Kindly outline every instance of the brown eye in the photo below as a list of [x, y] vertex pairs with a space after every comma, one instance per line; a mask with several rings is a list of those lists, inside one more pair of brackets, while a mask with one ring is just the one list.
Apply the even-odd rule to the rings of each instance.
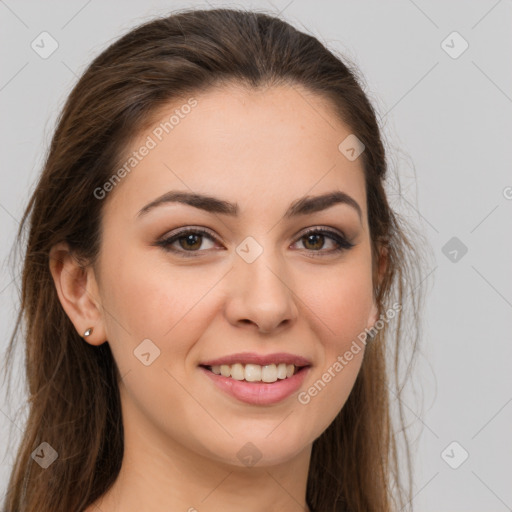
[[[345, 237], [331, 230], [313, 229], [302, 235], [298, 241], [302, 241], [303, 244], [306, 250], [310, 252], [315, 256], [321, 256], [348, 250], [354, 246], [354, 244], [350, 243]], [[335, 245], [329, 250], [320, 250], [324, 248], [326, 240], [330, 240]]]
[[[215, 239], [207, 231], [200, 229], [185, 229], [171, 236], [156, 242], [156, 245], [163, 247], [167, 251], [177, 253], [186, 256], [196, 256], [192, 253], [199, 253], [204, 251], [200, 249], [202, 248], [205, 239], [215, 243]], [[179, 244], [180, 248], [175, 247], [176, 242]]]
[[[208, 231], [198, 228], [194, 229], [188, 228], [156, 242], [156, 245], [163, 247], [166, 251], [175, 253], [187, 257], [191, 257], [199, 255], [203, 252], [205, 248], [201, 249], [205, 240], [215, 243], [216, 239]], [[300, 237], [296, 243], [302, 242], [306, 251], [313, 256], [326, 256], [348, 250], [354, 246], [342, 235], [334, 231], [323, 229], [311, 229]], [[329, 240], [333, 245], [330, 249], [324, 250], [325, 245]], [[175, 246], [179, 243], [179, 247]]]
[[311, 234], [303, 236], [302, 238], [307, 249], [313, 249], [311, 250], [320, 249], [323, 247], [325, 241], [325, 237], [321, 234], [317, 233], [318, 234]]
[[199, 249], [201, 245], [202, 241], [202, 235], [198, 234], [187, 234], [189, 235], [182, 236], [177, 239], [180, 245], [184, 249]]

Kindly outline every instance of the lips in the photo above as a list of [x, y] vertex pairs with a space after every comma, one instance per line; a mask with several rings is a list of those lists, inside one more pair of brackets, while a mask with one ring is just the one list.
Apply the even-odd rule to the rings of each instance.
[[277, 365], [281, 363], [292, 364], [299, 368], [306, 366], [311, 366], [311, 362], [304, 357], [288, 353], [276, 353], [264, 355], [255, 353], [243, 352], [245, 353], [237, 353], [215, 359], [208, 360], [200, 363], [200, 366], [207, 367], [226, 365], [232, 365], [238, 363], [243, 364], [256, 364], [262, 366], [273, 364]]
[[214, 386], [225, 394], [238, 401], [257, 406], [270, 406], [286, 400], [300, 389], [311, 370], [310, 366], [304, 367], [292, 376], [272, 383], [256, 382], [248, 382], [218, 375], [200, 365], [200, 371]]
[[[198, 365], [202, 372], [218, 389], [239, 401], [254, 405], [272, 405], [282, 401], [298, 391], [311, 369], [311, 363], [307, 358], [295, 354], [285, 353], [262, 354], [243, 352], [205, 361]], [[269, 375], [274, 368], [267, 368], [274, 365], [280, 366], [279, 374]], [[246, 369], [248, 365], [254, 367], [250, 369], [250, 382], [246, 380]], [[261, 379], [252, 373], [257, 372], [256, 364], [262, 370]], [[237, 377], [225, 376], [226, 372], [230, 373], [234, 369]], [[282, 375], [283, 366], [286, 370], [286, 375]], [[244, 372], [243, 377], [240, 372], [241, 367]]]

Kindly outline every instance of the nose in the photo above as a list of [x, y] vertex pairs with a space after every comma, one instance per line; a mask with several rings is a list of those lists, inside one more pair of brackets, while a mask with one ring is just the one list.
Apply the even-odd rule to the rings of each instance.
[[230, 323], [238, 327], [249, 325], [261, 333], [268, 334], [286, 325], [290, 327], [298, 318], [297, 298], [293, 291], [294, 286], [290, 274], [285, 267], [285, 263], [271, 252], [265, 250], [255, 261], [249, 263], [240, 257], [236, 256], [233, 268], [229, 275], [230, 283], [226, 308], [226, 315]]

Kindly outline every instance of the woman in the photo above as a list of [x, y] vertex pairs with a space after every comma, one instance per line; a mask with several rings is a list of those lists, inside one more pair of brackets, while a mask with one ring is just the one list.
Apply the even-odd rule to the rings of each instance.
[[[417, 333], [402, 348], [403, 310], [418, 324], [420, 258], [397, 214], [389, 206], [384, 188], [386, 157], [374, 111], [352, 71], [316, 39], [269, 15], [226, 9], [184, 11], [143, 24], [114, 43], [93, 61], [72, 91], [60, 116], [43, 172], [22, 219], [29, 230], [22, 285], [22, 305], [10, 347], [21, 324], [25, 320], [26, 370], [30, 391], [30, 412], [5, 499], [4, 512], [218, 510], [392, 511], [410, 502], [410, 462], [407, 453], [409, 488], [401, 482], [389, 394], [398, 383], [398, 363], [404, 349], [415, 348]], [[396, 354], [393, 382], [385, 360], [393, 347]], [[406, 304], [405, 287], [412, 287]]]

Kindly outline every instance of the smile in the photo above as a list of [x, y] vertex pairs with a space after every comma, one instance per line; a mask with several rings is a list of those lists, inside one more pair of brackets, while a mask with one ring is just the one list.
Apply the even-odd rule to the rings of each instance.
[[[199, 366], [200, 369], [220, 391], [237, 400], [249, 404], [262, 406], [276, 404], [286, 399], [298, 391], [302, 385], [311, 368], [310, 366], [299, 367], [283, 364], [261, 366], [251, 364], [243, 365], [239, 363], [231, 365], [222, 365], [218, 367]], [[269, 379], [276, 379], [269, 382], [262, 381], [263, 375]], [[280, 379], [277, 374], [283, 375], [283, 365], [287, 373]], [[226, 374], [229, 370], [230, 376], [226, 376], [222, 374], [223, 369]], [[251, 381], [246, 379], [246, 371], [250, 379], [255, 379]], [[241, 376], [243, 371], [243, 379], [235, 378]], [[264, 369], [269, 366], [275, 368]], [[230, 375], [234, 369], [234, 376]], [[213, 372], [214, 369], [220, 373]]]
[[225, 364], [205, 367], [215, 374], [234, 379], [239, 381], [272, 383], [281, 380], [292, 377], [301, 368], [291, 364], [282, 363], [265, 365], [236, 363], [232, 365]]

